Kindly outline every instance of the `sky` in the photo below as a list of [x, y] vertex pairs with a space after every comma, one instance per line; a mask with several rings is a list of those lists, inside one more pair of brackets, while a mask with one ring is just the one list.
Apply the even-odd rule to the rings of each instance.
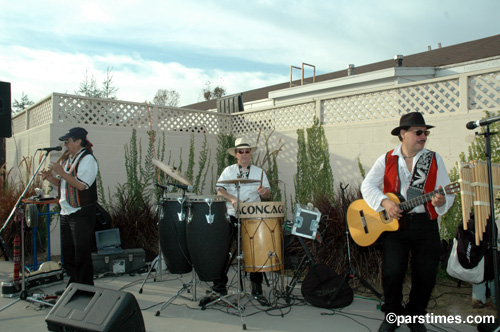
[[[316, 75], [347, 69], [348, 64], [360, 66], [393, 58], [397, 54], [410, 55], [437, 48], [439, 43], [444, 47], [500, 34], [500, 0], [407, 0], [403, 1], [383, 0], [218, 0], [88, 0], [84, 1], [42, 0], [0, 0], [0, 81], [11, 82], [12, 100], [20, 101], [23, 94], [36, 103], [53, 92], [75, 94], [86, 77], [95, 79], [100, 87], [105, 79], [107, 68], [111, 70], [113, 86], [117, 88], [117, 99], [136, 102], [151, 101], [159, 89], [173, 89], [179, 93], [181, 106], [203, 101], [203, 89], [209, 81], [211, 87], [222, 86], [228, 95], [290, 81], [290, 66], [299, 66], [303, 63], [315, 65]], [[312, 67], [305, 66], [305, 77], [312, 77]], [[293, 71], [294, 79], [300, 79], [300, 71]]]

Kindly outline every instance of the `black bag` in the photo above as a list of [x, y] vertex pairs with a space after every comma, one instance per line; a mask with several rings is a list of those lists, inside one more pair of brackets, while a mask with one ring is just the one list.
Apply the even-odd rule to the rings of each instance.
[[467, 224], [467, 228], [469, 229], [465, 230], [462, 223], [459, 224], [455, 238], [457, 239], [457, 253], [458, 259], [460, 263], [463, 267], [467, 269], [471, 269], [477, 266], [480, 261], [484, 256], [488, 246], [489, 239], [485, 239], [481, 241], [479, 245], [476, 245], [475, 239], [476, 237], [474, 223], [474, 219], [470, 218]]
[[[324, 308], [341, 308], [350, 305], [353, 301], [353, 292], [347, 282], [344, 282], [341, 286], [342, 277], [337, 274], [333, 268], [325, 264], [315, 264], [310, 270], [302, 283], [301, 292], [307, 302], [314, 306]], [[341, 288], [336, 297], [333, 298], [339, 286]]]
[[486, 222], [486, 228], [483, 234], [483, 239], [477, 246], [476, 242], [475, 223], [474, 215], [472, 212], [467, 223], [467, 230], [464, 229], [463, 222], [459, 223], [455, 237], [447, 258], [447, 273], [454, 278], [471, 283], [478, 283], [489, 280], [493, 280], [494, 276], [492, 250], [490, 243], [491, 231], [491, 217]]

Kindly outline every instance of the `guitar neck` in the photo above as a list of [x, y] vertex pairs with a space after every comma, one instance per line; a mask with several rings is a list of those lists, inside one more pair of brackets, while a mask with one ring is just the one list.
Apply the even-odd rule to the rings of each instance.
[[399, 205], [402, 211], [407, 211], [412, 209], [417, 206], [424, 204], [432, 200], [432, 197], [437, 193], [442, 194], [440, 195], [445, 195], [445, 190], [442, 188], [436, 190], [429, 193], [427, 193], [423, 195], [401, 203]]

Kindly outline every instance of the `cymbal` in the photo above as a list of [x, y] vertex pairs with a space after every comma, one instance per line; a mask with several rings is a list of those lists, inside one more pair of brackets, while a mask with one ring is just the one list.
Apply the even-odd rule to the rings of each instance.
[[192, 184], [189, 180], [171, 166], [165, 164], [158, 160], [153, 158], [151, 162], [155, 165], [169, 176], [185, 185], [191, 186]]
[[254, 179], [246, 179], [240, 178], [242, 179], [237, 179], [223, 180], [216, 182], [218, 183], [225, 184], [229, 184], [246, 183], [255, 183], [260, 182], [260, 180]]

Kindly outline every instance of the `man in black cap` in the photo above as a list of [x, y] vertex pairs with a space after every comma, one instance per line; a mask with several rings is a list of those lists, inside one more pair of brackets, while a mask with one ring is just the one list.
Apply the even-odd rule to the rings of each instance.
[[[378, 158], [361, 185], [361, 192], [366, 203], [376, 212], [384, 211], [390, 219], [399, 219], [399, 227], [397, 231], [384, 233], [381, 238], [384, 250], [382, 266], [382, 280], [385, 302], [382, 309], [385, 313], [385, 318], [378, 331], [394, 331], [404, 319], [412, 331], [427, 331], [423, 321], [429, 299], [435, 283], [440, 254], [440, 240], [437, 217], [446, 213], [453, 203], [455, 196], [435, 194], [430, 202], [420, 205], [404, 213], [396, 202], [390, 200], [386, 193], [396, 193], [408, 200], [443, 187], [451, 183], [442, 158], [436, 153], [424, 148], [431, 129], [435, 126], [427, 125], [420, 112], [412, 112], [401, 116], [400, 125], [392, 130], [391, 134], [399, 137], [400, 145]], [[411, 252], [411, 276], [412, 284], [408, 301], [403, 308], [403, 287], [408, 266], [408, 257]], [[398, 324], [397, 317], [401, 317]]]
[[58, 139], [63, 142], [66, 148], [61, 163], [54, 162], [50, 164], [49, 171], [43, 171], [41, 175], [54, 185], [59, 187], [59, 203], [61, 207], [61, 230], [62, 252], [64, 267], [69, 277], [68, 285], [74, 282], [93, 285], [93, 266], [91, 254], [94, 235], [94, 230], [96, 215], [97, 189], [96, 180], [98, 169], [97, 161], [92, 153], [92, 145], [87, 139], [87, 131], [80, 127], [74, 127]]

